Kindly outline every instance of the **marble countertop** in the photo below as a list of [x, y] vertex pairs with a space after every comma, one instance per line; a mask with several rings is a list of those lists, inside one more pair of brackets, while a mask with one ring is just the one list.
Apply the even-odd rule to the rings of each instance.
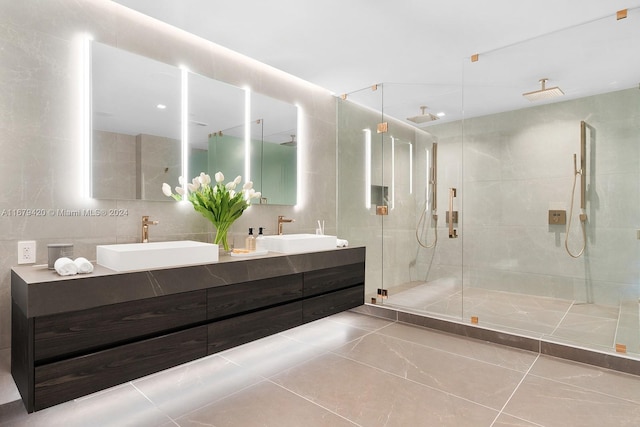
[[235, 284], [351, 264], [365, 261], [365, 247], [348, 247], [323, 251], [289, 254], [271, 252], [266, 255], [248, 258], [238, 258], [225, 255], [216, 263], [158, 269], [123, 272], [119, 272], [97, 265], [92, 273], [69, 276], [61, 276], [46, 266], [14, 266], [11, 271], [11, 289], [12, 299], [28, 318], [90, 308], [98, 306]]
[[[93, 273], [62, 276], [52, 269], [48, 269], [48, 264], [12, 266], [12, 270], [17, 274], [28, 284], [69, 280], [83, 279], [83, 278], [132, 273], [137, 272], [144, 271], [163, 270], [196, 266], [201, 264], [186, 265], [174, 267], [126, 271], [116, 271], [97, 264], [95, 260], [91, 260], [94, 267]], [[287, 256], [287, 254], [271, 251], [264, 255], [249, 257], [233, 257], [227, 254], [221, 255], [218, 262], [211, 265], [226, 263]], [[337, 251], [345, 248], [336, 248]]]

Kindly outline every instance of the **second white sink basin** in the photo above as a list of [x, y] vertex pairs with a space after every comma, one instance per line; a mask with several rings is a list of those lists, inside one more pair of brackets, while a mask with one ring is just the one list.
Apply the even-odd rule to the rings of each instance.
[[264, 247], [270, 251], [285, 253], [310, 252], [320, 250], [336, 249], [337, 245], [337, 237], [333, 236], [309, 234], [289, 234], [287, 235], [274, 235], [264, 236]]
[[172, 241], [168, 242], [161, 242], [101, 245], [97, 246], [97, 264], [119, 272], [159, 268], [166, 268], [217, 262], [219, 257], [218, 245], [194, 241]]

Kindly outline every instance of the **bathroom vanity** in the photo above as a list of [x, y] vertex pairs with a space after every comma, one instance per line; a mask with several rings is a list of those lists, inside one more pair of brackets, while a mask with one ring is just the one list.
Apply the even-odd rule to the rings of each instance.
[[274, 253], [258, 258], [241, 258], [221, 257], [219, 263], [118, 273], [97, 265], [92, 274], [62, 277], [46, 267], [17, 266], [11, 270], [12, 306], [12, 374], [28, 411], [32, 412], [258, 339], [360, 305], [364, 303], [365, 247], [356, 247], [287, 255]]

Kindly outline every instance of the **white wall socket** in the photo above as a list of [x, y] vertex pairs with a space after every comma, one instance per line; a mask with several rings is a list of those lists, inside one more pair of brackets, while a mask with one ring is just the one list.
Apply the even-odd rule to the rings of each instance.
[[31, 264], [36, 262], [36, 241], [18, 241], [18, 264]]

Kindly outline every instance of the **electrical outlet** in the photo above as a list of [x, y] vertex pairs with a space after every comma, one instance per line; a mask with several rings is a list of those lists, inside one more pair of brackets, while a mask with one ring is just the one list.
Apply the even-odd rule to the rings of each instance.
[[18, 241], [18, 264], [31, 264], [36, 262], [36, 241]]

